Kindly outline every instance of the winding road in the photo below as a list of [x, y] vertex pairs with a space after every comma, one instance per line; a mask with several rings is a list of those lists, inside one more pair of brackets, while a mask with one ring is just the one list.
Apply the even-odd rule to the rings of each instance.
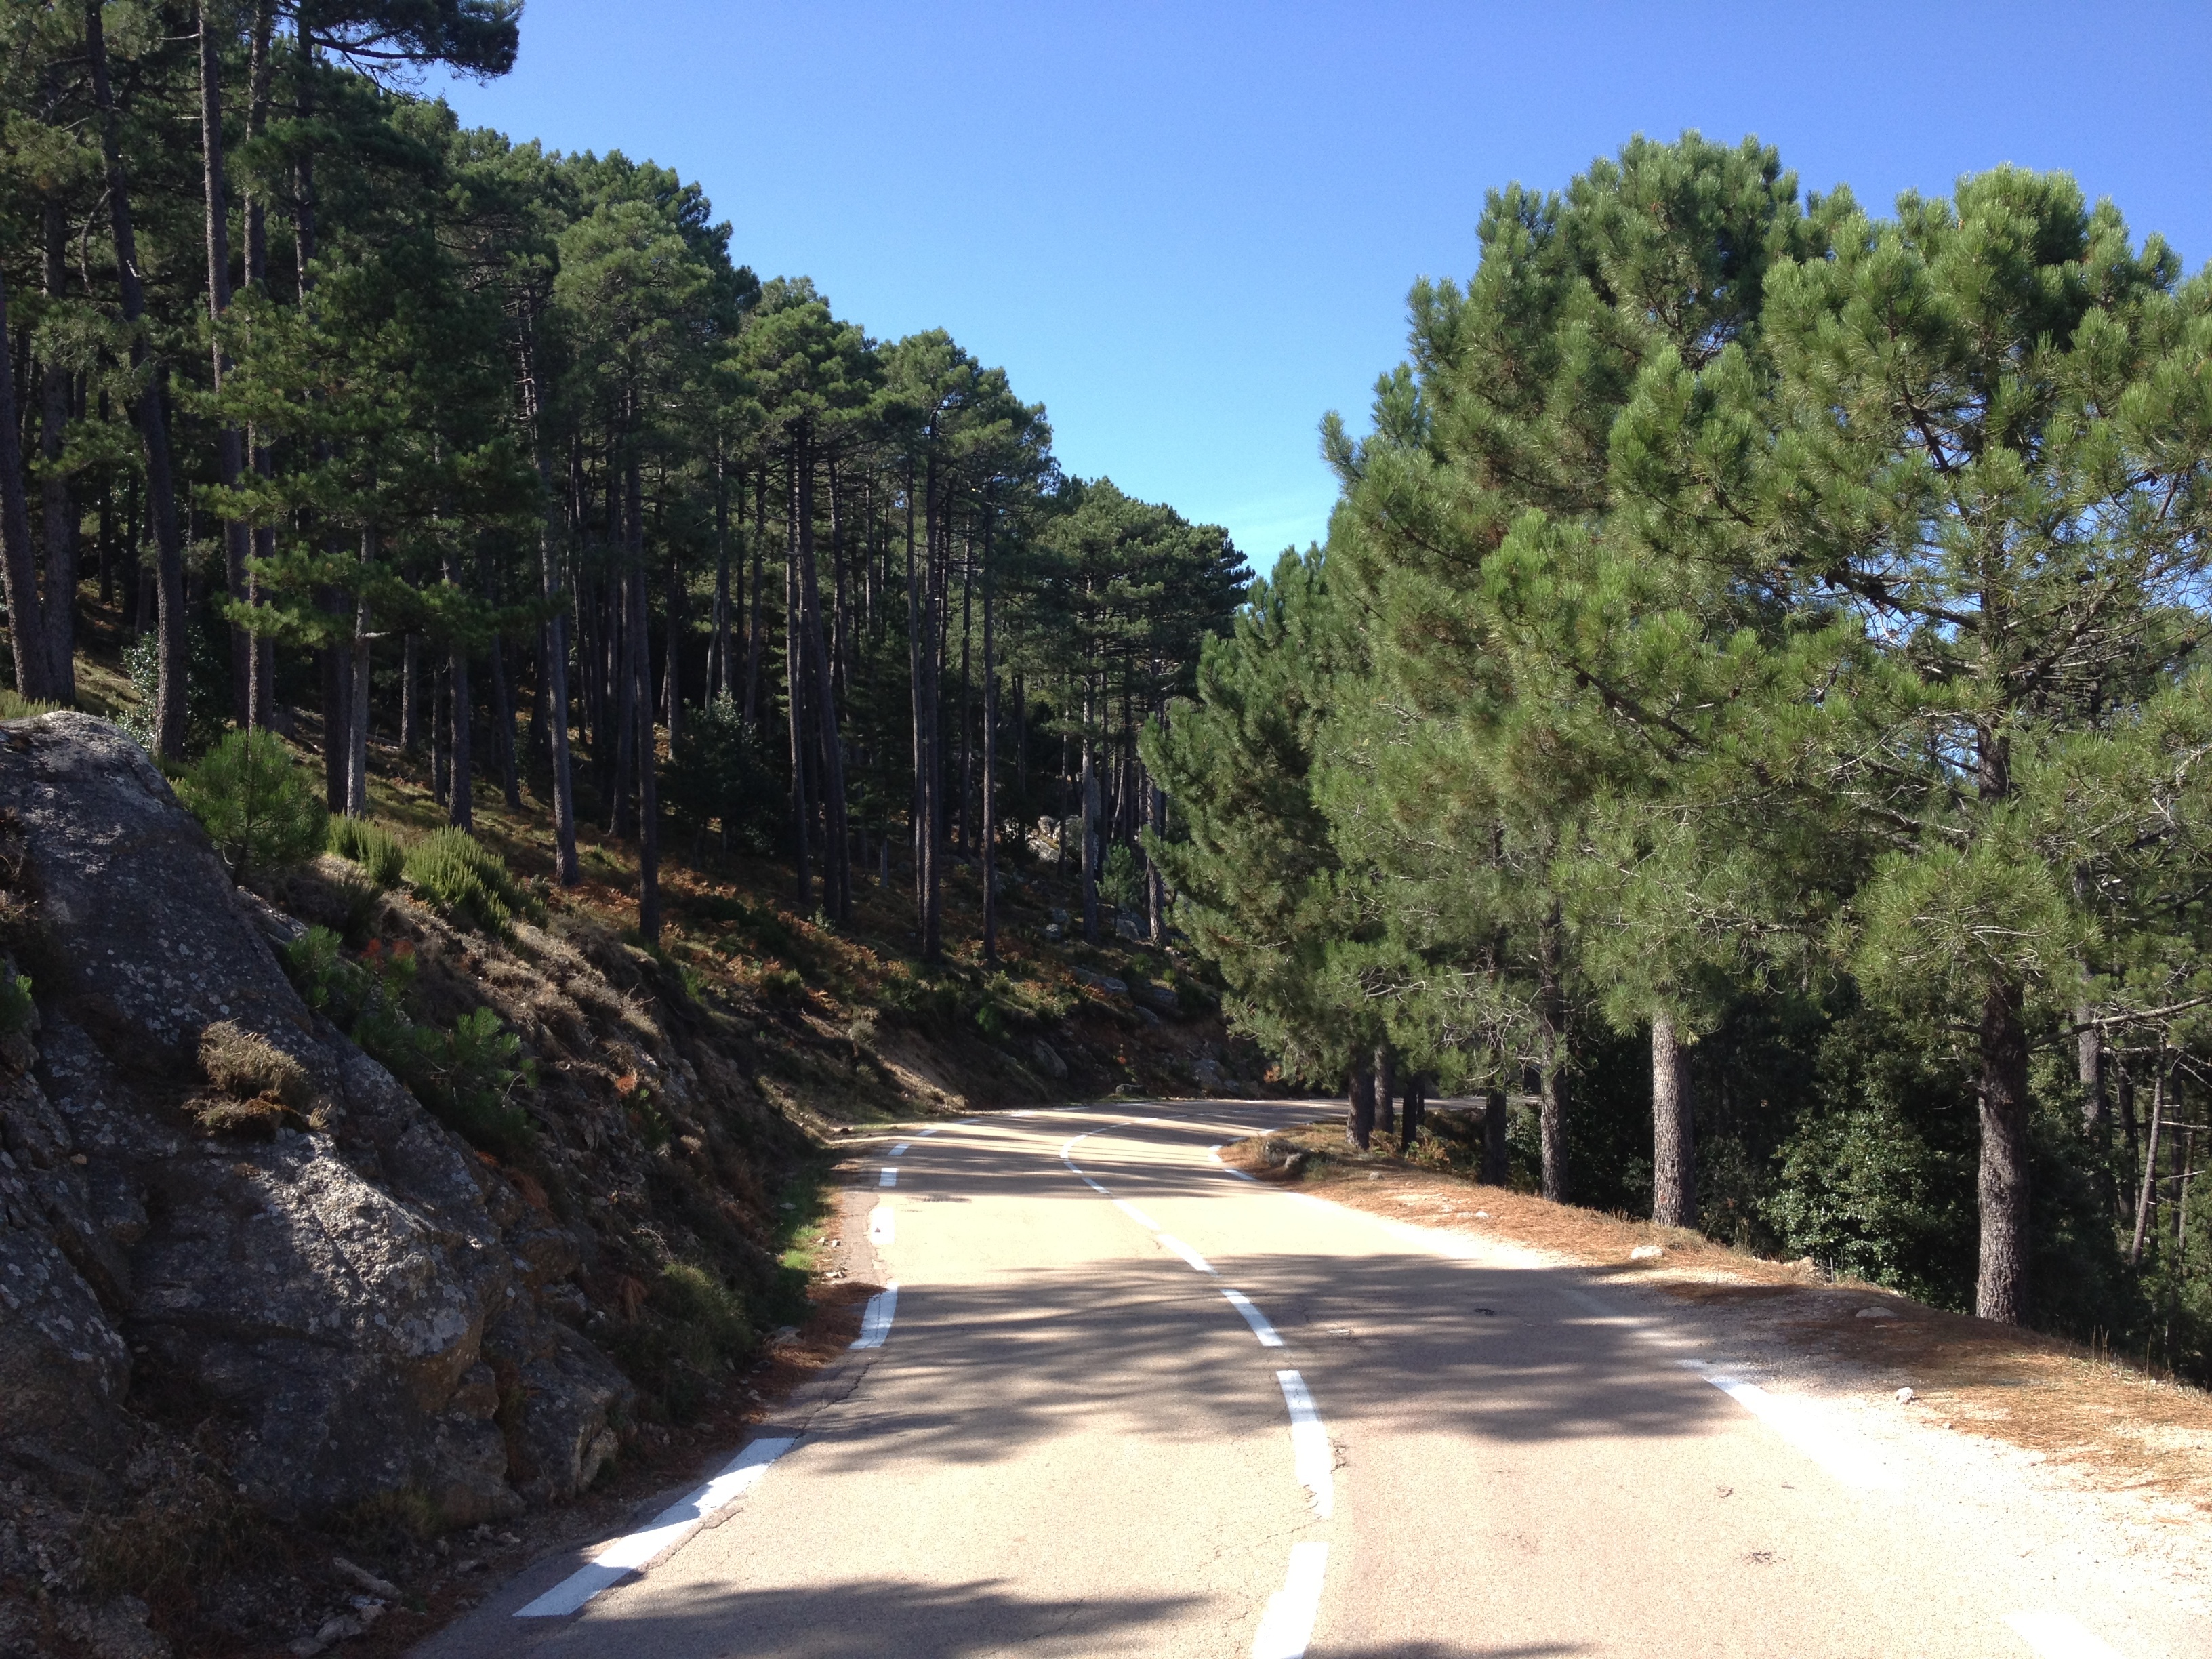
[[1580, 1655], [1818, 1659], [2179, 1659], [2212, 1651], [2204, 1621], [2081, 1554], [2056, 1559], [2038, 1514], [1948, 1491], [1937, 1468], [1807, 1399], [1767, 1391], [1664, 1305], [1482, 1244], [1252, 1182], [1222, 1166], [1211, 1149], [1311, 1108], [1176, 1102], [988, 1116], [917, 1133], [878, 1158], [870, 1237], [893, 1289], [876, 1298], [838, 1396], [793, 1428], [764, 1430], [710, 1483], [611, 1544], [543, 1563], [419, 1650], [426, 1659], [1043, 1655], [1463, 1659]]

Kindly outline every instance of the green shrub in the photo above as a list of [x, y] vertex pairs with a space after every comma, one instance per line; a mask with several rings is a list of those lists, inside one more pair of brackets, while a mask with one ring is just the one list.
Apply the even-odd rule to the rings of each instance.
[[36, 1026], [36, 1011], [32, 992], [32, 980], [27, 975], [9, 971], [0, 971], [0, 1039], [12, 1038], [29, 1034]]
[[398, 885], [403, 878], [407, 847], [391, 830], [363, 818], [339, 816], [330, 821], [327, 850], [353, 862], [362, 869], [380, 894]]
[[501, 857], [464, 830], [450, 827], [438, 830], [406, 849], [403, 869], [404, 879], [417, 894], [447, 916], [490, 934], [503, 934], [517, 913], [528, 908], [528, 900], [510, 874]]
[[[186, 628], [186, 751], [193, 754], [205, 750], [222, 737], [230, 715], [231, 687], [228, 633], [194, 621]], [[159, 682], [158, 636], [149, 632], [125, 649], [123, 662], [138, 701], [119, 715], [118, 722], [125, 733], [150, 751], [153, 746]]]
[[1097, 884], [1100, 896], [1118, 910], [1133, 908], [1143, 896], [1142, 877], [1135, 854], [1127, 843], [1117, 842], [1109, 849]]
[[285, 971], [308, 1006], [316, 1012], [328, 1013], [341, 1024], [344, 1024], [334, 1010], [340, 1003], [343, 987], [358, 970], [343, 959], [339, 935], [327, 927], [315, 926], [282, 947], [279, 955]]
[[249, 867], [282, 867], [310, 858], [325, 844], [329, 817], [315, 783], [295, 761], [281, 738], [265, 731], [228, 732], [178, 781], [177, 793], [206, 829], [235, 881], [242, 880]]
[[504, 1026], [495, 1012], [487, 1006], [462, 1016], [449, 1032], [424, 1035], [420, 1051], [425, 1073], [416, 1090], [446, 1122], [475, 1145], [510, 1157], [526, 1149], [533, 1137], [530, 1120], [510, 1099], [516, 1084], [528, 1082], [528, 1066], [519, 1060], [520, 1038]]

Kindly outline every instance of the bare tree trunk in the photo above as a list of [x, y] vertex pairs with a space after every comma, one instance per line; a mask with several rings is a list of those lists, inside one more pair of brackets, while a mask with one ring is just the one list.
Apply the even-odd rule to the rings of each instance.
[[1654, 1164], [1653, 1218], [1657, 1225], [1687, 1228], [1696, 1224], [1692, 1104], [1686, 1052], [1673, 1014], [1663, 1011], [1654, 1014], [1651, 1030]]
[[1402, 1151], [1410, 1152], [1414, 1146], [1425, 1116], [1426, 1098], [1426, 1080], [1422, 1075], [1416, 1073], [1407, 1077], [1403, 1085], [1404, 1093], [1403, 1115], [1401, 1132]]
[[1354, 1066], [1350, 1073], [1348, 1086], [1349, 1111], [1347, 1123], [1348, 1137], [1352, 1144], [1363, 1152], [1370, 1149], [1376, 1122], [1375, 1077], [1366, 1066]]
[[1376, 1102], [1375, 1115], [1376, 1126], [1384, 1134], [1395, 1134], [1397, 1131], [1395, 1106], [1396, 1086], [1395, 1056], [1388, 1044], [1381, 1044], [1375, 1050], [1373, 1072]]

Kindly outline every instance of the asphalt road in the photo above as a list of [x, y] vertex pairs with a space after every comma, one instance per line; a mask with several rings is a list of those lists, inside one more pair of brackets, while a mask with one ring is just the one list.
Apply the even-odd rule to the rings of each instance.
[[1657, 1302], [1592, 1287], [1577, 1273], [1510, 1263], [1469, 1242], [1239, 1180], [1209, 1157], [1210, 1146], [1310, 1109], [1195, 1102], [974, 1119], [885, 1149], [872, 1225], [896, 1299], [881, 1298], [842, 1395], [792, 1430], [769, 1430], [714, 1484], [613, 1545], [541, 1564], [420, 1650], [426, 1659], [998, 1655], [1512, 1656], [2172, 1659], [2212, 1652], [2206, 1624], [2082, 1555], [2053, 1563], [2047, 1516], [1951, 1492], [1910, 1453], [1803, 1401], [1764, 1390]]

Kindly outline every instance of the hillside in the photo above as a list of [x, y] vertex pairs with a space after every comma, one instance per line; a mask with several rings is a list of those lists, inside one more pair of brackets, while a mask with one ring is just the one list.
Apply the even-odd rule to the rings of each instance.
[[[0, 769], [10, 872], [8, 946], [32, 994], [9, 1037], [4, 1120], [8, 1283], [44, 1283], [48, 1302], [0, 1318], [8, 1521], [0, 1523], [0, 1652], [219, 1653], [280, 1650], [348, 1613], [362, 1589], [332, 1560], [421, 1584], [439, 1561], [482, 1558], [529, 1514], [645, 1490], [799, 1376], [841, 1315], [840, 1268], [818, 1253], [825, 1169], [840, 1138], [867, 1125], [1057, 1099], [1252, 1086], [1204, 991], [1172, 957], [1124, 939], [1095, 950], [1046, 939], [1070, 885], [1049, 866], [1023, 858], [1002, 898], [1002, 962], [988, 968], [961, 944], [930, 971], [908, 957], [900, 895], [868, 885], [847, 929], [793, 913], [787, 869], [765, 860], [669, 859], [660, 948], [624, 933], [630, 872], [621, 848], [586, 833], [585, 882], [567, 893], [550, 885], [536, 817], [479, 806], [479, 838], [507, 854], [521, 914], [487, 933], [332, 854], [253, 882], [238, 898], [143, 754], [98, 720], [57, 714], [9, 724]], [[374, 821], [419, 837], [440, 817], [419, 768], [386, 747], [377, 750]], [[947, 939], [970, 927], [974, 876], [956, 866], [948, 882]], [[228, 1026], [265, 1045], [234, 1066], [210, 1048], [209, 1028]], [[313, 927], [340, 941], [320, 957], [299, 943]]]

